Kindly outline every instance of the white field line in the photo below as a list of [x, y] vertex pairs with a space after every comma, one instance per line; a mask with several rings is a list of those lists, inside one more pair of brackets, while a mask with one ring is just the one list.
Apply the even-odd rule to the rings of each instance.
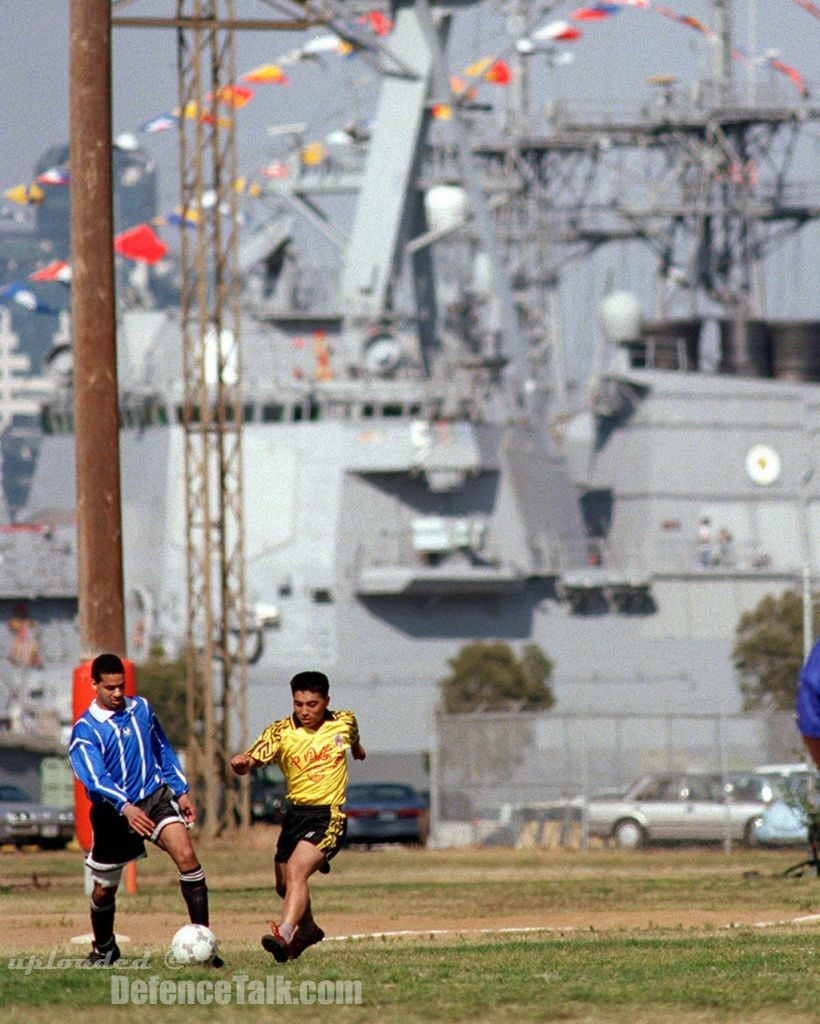
[[326, 936], [324, 941], [343, 941], [373, 938], [379, 939], [399, 937], [416, 937], [469, 934], [505, 934], [516, 933], [565, 932], [579, 930], [573, 926], [564, 927], [542, 926], [524, 926], [520, 927], [469, 929], [436, 929], [402, 930], [366, 933], [355, 933], [347, 935]]
[[[86, 933], [74, 936], [69, 940], [71, 944], [76, 944], [78, 945], [93, 942], [94, 938], [93, 933]], [[131, 940], [129, 936], [118, 933], [116, 935], [116, 941], [118, 945], [129, 943]]]
[[[346, 935], [326, 936], [324, 942], [370, 939], [383, 939], [403, 937], [415, 937], [472, 934], [506, 934], [563, 933], [589, 930], [575, 926], [524, 926], [520, 927], [469, 929], [435, 929], [403, 930], [363, 933], [353, 933]], [[729, 929], [734, 929], [746, 927], [761, 928], [820, 922], [820, 914], [811, 914], [792, 918], [753, 922], [747, 925], [737, 922], [732, 922], [722, 927]]]
[[820, 914], [810, 914], [789, 919], [754, 922], [750, 927], [761, 928], [788, 925], [811, 923], [820, 921]]

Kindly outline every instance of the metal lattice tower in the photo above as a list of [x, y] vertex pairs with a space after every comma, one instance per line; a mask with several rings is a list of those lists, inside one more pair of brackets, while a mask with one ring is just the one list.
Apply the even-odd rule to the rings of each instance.
[[246, 742], [246, 631], [242, 494], [242, 422], [240, 342], [237, 275], [237, 232], [235, 114], [230, 92], [235, 79], [233, 31], [219, 28], [220, 19], [233, 19], [233, 0], [178, 0], [177, 17], [190, 21], [178, 30], [181, 216], [194, 224], [181, 232], [182, 289], [181, 316], [183, 343], [186, 531], [187, 553], [187, 696], [190, 733], [187, 770], [195, 792], [204, 805], [206, 833], [214, 834], [236, 822], [248, 822], [247, 788], [236, 789], [228, 763], [231, 751]]
[[238, 30], [297, 31], [327, 23], [335, 6], [327, 0], [313, 4], [282, 0], [280, 18], [234, 17], [234, 0], [176, 0], [176, 16], [119, 15], [111, 19], [116, 27], [171, 28], [177, 32], [179, 102], [181, 215], [188, 227], [181, 232], [181, 324], [183, 343], [187, 581], [187, 706], [190, 729], [187, 770], [192, 786], [205, 811], [205, 829], [210, 835], [249, 819], [247, 779], [238, 786], [228, 765], [230, 754], [246, 740], [247, 651], [244, 570], [241, 373], [237, 255], [237, 178], [235, 115], [232, 90], [235, 81], [234, 32]]

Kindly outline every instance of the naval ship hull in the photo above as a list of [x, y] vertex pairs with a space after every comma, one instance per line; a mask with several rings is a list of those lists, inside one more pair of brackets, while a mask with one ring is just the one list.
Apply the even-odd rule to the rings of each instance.
[[[476, 639], [539, 644], [554, 663], [553, 686], [560, 712], [736, 713], [742, 705], [731, 654], [738, 618], [766, 595], [800, 587], [805, 567], [817, 564], [817, 495], [812, 472], [820, 414], [820, 389], [813, 383], [734, 378], [712, 374], [624, 369], [604, 377], [589, 410], [571, 420], [556, 441], [527, 428], [425, 421], [412, 414], [333, 419], [318, 402], [314, 418], [265, 423], [262, 403], [243, 426], [246, 592], [253, 624], [247, 712], [251, 728], [287, 711], [287, 682], [294, 672], [314, 667], [329, 673], [336, 703], [357, 708], [372, 750], [427, 750], [439, 681], [462, 644]], [[172, 424], [128, 427], [120, 432], [127, 623], [131, 657], [139, 661], [153, 640], [174, 652], [185, 636], [184, 428]], [[52, 432], [43, 441], [29, 498], [28, 519], [74, 509], [73, 436]], [[715, 533], [707, 559], [697, 531], [706, 518]], [[777, 463], [762, 475], [748, 460], [756, 450]], [[731, 533], [729, 544], [718, 545], [719, 530]]]

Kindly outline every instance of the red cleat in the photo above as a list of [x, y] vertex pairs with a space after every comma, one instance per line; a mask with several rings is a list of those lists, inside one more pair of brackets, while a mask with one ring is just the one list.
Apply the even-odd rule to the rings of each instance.
[[261, 942], [262, 947], [273, 956], [278, 963], [286, 963], [291, 957], [292, 942], [297, 936], [299, 932], [295, 933], [290, 944], [279, 933], [278, 927], [275, 923], [271, 923], [271, 934], [267, 934], [262, 937]]

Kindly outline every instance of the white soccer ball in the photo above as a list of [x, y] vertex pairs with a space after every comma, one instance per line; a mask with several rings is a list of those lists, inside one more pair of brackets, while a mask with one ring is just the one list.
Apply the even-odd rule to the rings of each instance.
[[216, 953], [218, 945], [218, 940], [214, 933], [206, 926], [199, 924], [187, 924], [178, 930], [173, 937], [171, 945], [171, 953], [176, 963], [187, 965], [202, 965], [209, 964]]

